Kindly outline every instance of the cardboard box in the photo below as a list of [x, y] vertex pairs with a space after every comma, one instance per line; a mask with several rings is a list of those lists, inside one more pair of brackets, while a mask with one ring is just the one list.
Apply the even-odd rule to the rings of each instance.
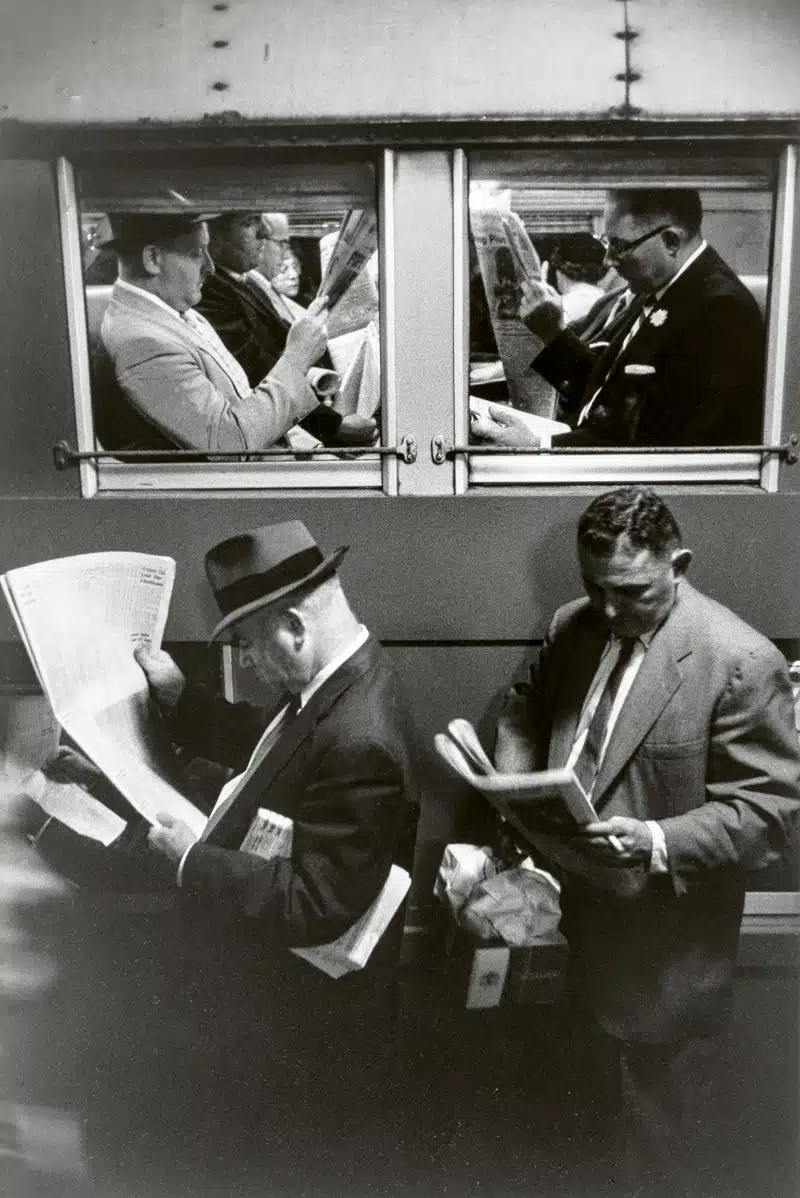
[[466, 1009], [490, 1009], [506, 1003], [521, 1004], [552, 1003], [559, 997], [564, 983], [568, 950], [565, 939], [558, 934], [548, 942], [529, 947], [511, 948], [500, 941], [480, 942], [455, 924], [448, 916], [444, 915], [447, 922], [443, 953], [449, 990], [454, 1002]]

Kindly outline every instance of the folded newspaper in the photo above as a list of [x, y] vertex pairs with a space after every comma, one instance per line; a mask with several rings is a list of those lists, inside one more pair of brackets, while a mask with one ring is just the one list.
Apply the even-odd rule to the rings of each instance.
[[[365, 913], [341, 936], [334, 941], [323, 945], [290, 949], [293, 953], [319, 968], [331, 977], [336, 978], [364, 967], [406, 895], [410, 885], [410, 877], [407, 871], [393, 864], [389, 875], [380, 893]], [[264, 808], [259, 808], [241, 845], [241, 851], [253, 853], [265, 859], [291, 857], [293, 840], [293, 823], [290, 818]]]
[[522, 283], [541, 280], [541, 264], [535, 248], [519, 215], [511, 210], [509, 201], [501, 196], [489, 195], [478, 190], [470, 194], [469, 215], [470, 228], [496, 343], [502, 362], [510, 396], [515, 408], [552, 419], [556, 400], [555, 390], [531, 365], [545, 344], [526, 327], [518, 315], [523, 296]]
[[[2, 589], [55, 720], [126, 799], [149, 823], [156, 823], [158, 812], [166, 812], [187, 823], [198, 836], [206, 822], [205, 816], [177, 789], [180, 771], [172, 745], [153, 708], [146, 677], [132, 655], [138, 645], [155, 652], [161, 645], [176, 568], [171, 558], [136, 553], [106, 552], [56, 559], [9, 571], [0, 578]], [[80, 788], [73, 788], [70, 805], [80, 804]]]
[[524, 841], [545, 857], [569, 872], [577, 873], [620, 895], [633, 895], [643, 888], [645, 871], [638, 867], [605, 865], [595, 861], [570, 843], [570, 836], [581, 825], [597, 821], [599, 817], [574, 771], [568, 767], [528, 773], [501, 773], [496, 770], [483, 749], [472, 725], [464, 719], [454, 719], [448, 726], [446, 734], [436, 734], [434, 741], [437, 752], [453, 771], [480, 792], [495, 809], [520, 835]]

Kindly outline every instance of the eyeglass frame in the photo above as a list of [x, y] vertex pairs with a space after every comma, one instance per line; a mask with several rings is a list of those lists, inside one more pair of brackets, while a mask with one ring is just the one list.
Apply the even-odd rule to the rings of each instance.
[[[620, 249], [615, 247], [605, 234], [595, 235], [597, 240], [603, 248], [606, 255], [618, 261], [624, 258], [651, 238], [665, 231], [671, 227], [670, 222], [659, 226], [637, 239], [627, 242], [622, 242]], [[611, 239], [617, 241], [617, 247], [621, 244], [618, 239]]]

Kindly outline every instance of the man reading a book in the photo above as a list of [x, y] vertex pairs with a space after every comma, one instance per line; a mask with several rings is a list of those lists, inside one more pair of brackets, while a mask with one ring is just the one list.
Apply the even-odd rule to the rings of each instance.
[[[586, 596], [557, 610], [529, 681], [509, 693], [498, 727], [496, 767], [511, 773], [571, 766], [589, 795], [599, 819], [571, 835], [568, 847], [578, 851], [578, 865], [562, 869], [562, 929], [570, 943], [570, 991], [579, 1027], [589, 1027], [606, 1063], [605, 1078], [618, 1103], [623, 1142], [615, 1145], [614, 1164], [624, 1172], [613, 1193], [673, 1195], [695, 1193], [682, 1170], [696, 1171], [681, 1104], [696, 1075], [700, 1045], [721, 1027], [730, 999], [747, 872], [779, 865], [794, 833], [800, 806], [800, 747], [793, 723], [790, 679], [785, 661], [773, 645], [726, 608], [692, 588], [686, 576], [691, 557], [668, 506], [650, 490], [632, 486], [599, 496], [584, 512], [578, 524], [577, 550]], [[599, 1088], [590, 1091], [604, 1129], [612, 1123], [611, 1111], [597, 1102]]]
[[[179, 895], [182, 921], [171, 951], [182, 961], [177, 989], [160, 1009], [173, 1007], [190, 1033], [191, 1048], [159, 1058], [156, 1070], [166, 1094], [173, 1079], [181, 1098], [167, 1109], [181, 1120], [184, 1107], [191, 1111], [189, 1134], [220, 1158], [219, 1122], [238, 1166], [284, 1163], [297, 1179], [304, 1167], [324, 1172], [327, 1151], [348, 1150], [349, 1139], [384, 1102], [395, 976], [403, 919], [402, 903], [363, 969], [335, 980], [289, 950], [334, 942], [364, 915], [381, 893], [394, 864], [411, 872], [418, 813], [408, 718], [394, 671], [381, 647], [352, 611], [337, 575], [347, 546], [325, 555], [299, 520], [242, 532], [213, 547], [206, 556], [206, 571], [223, 616], [210, 639], [231, 638], [244, 665], [280, 700], [271, 720], [249, 703], [230, 703], [186, 679], [168, 654], [136, 653], [165, 726], [186, 756], [216, 761], [234, 773], [215, 801], [201, 835], [168, 815], [105, 849], [52, 822], [38, 839], [42, 853], [72, 878], [97, 890], [124, 887], [148, 889], [152, 883]], [[241, 850], [271, 822], [285, 831], [278, 853]], [[157, 1135], [179, 1158], [181, 1129], [162, 1134], [160, 1113]]]

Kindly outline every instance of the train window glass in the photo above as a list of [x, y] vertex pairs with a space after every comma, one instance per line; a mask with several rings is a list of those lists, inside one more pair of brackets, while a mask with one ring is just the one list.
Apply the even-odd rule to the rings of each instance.
[[[764, 443], [766, 353], [777, 160], [767, 155], [725, 153], [681, 145], [657, 152], [588, 147], [579, 151], [473, 152], [469, 157], [468, 243], [469, 261], [469, 445], [514, 447], [515, 453], [470, 453], [467, 485], [544, 482], [759, 481], [763, 456], [737, 447]], [[561, 453], [526, 455], [526, 446], [559, 448]], [[778, 397], [767, 397], [771, 414]]]
[[[139, 459], [99, 458], [82, 467], [85, 494], [94, 490], [325, 487], [382, 487], [387, 483], [379, 449], [388, 417], [382, 400], [378, 185], [379, 157], [259, 152], [194, 152], [118, 155], [61, 165], [62, 212], [75, 357], [86, 359], [75, 371], [79, 450], [140, 451]], [[326, 325], [315, 316], [320, 289], [332, 297]], [[246, 454], [278, 448], [283, 454], [256, 460]], [[322, 451], [346, 449], [346, 458]]]

